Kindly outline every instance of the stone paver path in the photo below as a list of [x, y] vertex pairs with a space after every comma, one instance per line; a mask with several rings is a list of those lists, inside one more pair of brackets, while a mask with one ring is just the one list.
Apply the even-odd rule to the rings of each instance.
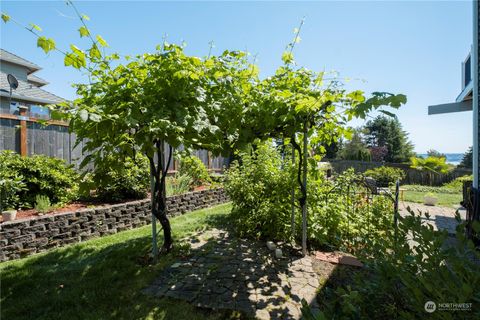
[[[425, 221], [433, 226], [435, 230], [439, 230], [446, 229], [448, 233], [454, 235], [456, 231], [456, 227], [458, 223], [455, 218], [456, 209], [452, 207], [432, 206], [428, 206], [423, 204], [408, 202], [399, 202], [399, 211], [402, 216], [408, 215], [407, 207], [410, 207], [417, 215], [420, 211]], [[461, 217], [463, 221], [466, 219], [466, 211], [462, 207], [459, 211]], [[431, 218], [427, 219], [424, 215], [425, 212], [428, 212]]]
[[187, 260], [175, 263], [163, 271], [159, 278], [155, 280], [153, 284], [144, 290], [145, 293], [154, 295], [159, 297], [164, 296], [185, 300], [197, 306], [215, 309], [226, 309], [237, 310], [260, 319], [299, 319], [301, 315], [301, 300], [304, 299], [311, 304], [313, 309], [317, 307], [315, 302], [316, 290], [319, 285], [318, 276], [314, 271], [312, 265], [312, 258], [295, 256], [284, 252], [285, 258], [275, 259], [272, 251], [268, 250], [265, 244], [233, 237], [226, 231], [214, 229], [207, 232], [203, 236], [192, 241], [192, 254]]

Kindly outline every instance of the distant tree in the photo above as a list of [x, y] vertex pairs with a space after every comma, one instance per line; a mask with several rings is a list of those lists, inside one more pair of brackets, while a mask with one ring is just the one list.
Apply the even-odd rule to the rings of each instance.
[[371, 154], [369, 149], [364, 140], [361, 129], [355, 129], [351, 138], [351, 139], [343, 143], [342, 149], [338, 153], [338, 158], [345, 160], [350, 160], [371, 161]]
[[426, 173], [428, 178], [428, 185], [432, 185], [434, 175], [443, 174], [447, 173], [450, 169], [448, 164], [446, 162], [446, 158], [442, 157], [438, 157], [428, 156], [427, 158], [415, 157], [411, 157], [410, 162], [410, 167]]
[[413, 144], [408, 139], [408, 134], [403, 130], [398, 118], [394, 117], [377, 116], [374, 120], [368, 121], [364, 128], [366, 129], [365, 140], [368, 147], [381, 147], [383, 146], [387, 148], [387, 153], [384, 158], [384, 161], [389, 162], [408, 162], [410, 158], [414, 155], [413, 148]]
[[323, 146], [325, 149], [325, 158], [330, 159], [334, 159], [338, 157], [338, 154], [342, 147], [342, 141], [338, 140], [340, 141], [332, 141], [334, 142], [324, 144]]
[[432, 149], [431, 149], [427, 151], [427, 156], [430, 157], [442, 158], [446, 158], [446, 155], [442, 153], [439, 152], [439, 151]]
[[385, 157], [388, 153], [388, 150], [386, 146], [377, 146], [375, 147], [370, 147], [370, 152], [372, 161], [381, 162], [383, 162], [385, 158]]
[[464, 154], [459, 166], [460, 167], [472, 168], [473, 164], [473, 147], [469, 147], [469, 148]]

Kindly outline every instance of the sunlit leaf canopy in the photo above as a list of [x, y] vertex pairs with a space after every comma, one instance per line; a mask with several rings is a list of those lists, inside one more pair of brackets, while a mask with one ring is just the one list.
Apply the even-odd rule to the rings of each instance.
[[239, 137], [239, 127], [249, 90], [254, 86], [257, 75], [256, 67], [249, 64], [244, 53], [235, 51], [225, 51], [222, 55], [202, 58], [186, 55], [182, 46], [164, 43], [156, 52], [137, 56], [126, 63], [113, 66], [105, 61], [98, 63], [98, 68], [91, 73], [91, 83], [76, 85], [79, 98], [74, 101], [73, 106], [65, 109], [71, 114], [71, 129], [81, 138], [87, 138], [86, 151], [102, 151], [96, 153], [103, 156], [112, 153], [130, 155], [137, 150], [151, 156], [156, 151], [151, 141], [163, 141], [174, 147], [182, 145], [186, 148], [203, 148], [218, 153], [228, 149], [235, 144]]
[[[85, 71], [89, 79], [89, 84], [76, 84], [78, 97], [71, 105], [53, 113], [57, 117], [66, 112], [71, 122], [70, 128], [81, 139], [87, 138], [86, 151], [96, 151], [98, 157], [113, 153], [128, 155], [140, 151], [150, 156], [154, 153], [153, 141], [162, 141], [174, 147], [199, 148], [211, 150], [215, 153], [229, 153], [258, 139], [274, 138], [291, 139], [306, 126], [312, 143], [328, 143], [350, 134], [347, 124], [352, 118], [365, 118], [370, 111], [384, 107], [398, 108], [406, 102], [406, 96], [375, 91], [368, 99], [361, 90], [346, 91], [343, 80], [337, 77], [336, 73], [316, 72], [296, 64], [293, 52], [295, 45], [301, 41], [299, 35], [303, 22], [294, 31], [294, 38], [281, 56], [282, 64], [273, 75], [260, 80], [257, 65], [248, 59], [247, 53], [239, 51], [225, 51], [220, 55], [201, 58], [187, 55], [183, 46], [166, 43], [156, 47], [157, 51], [133, 57], [121, 57], [116, 53], [106, 55], [105, 50], [109, 43], [99, 35], [93, 36], [85, 22], [89, 20], [88, 16], [82, 14], [68, 1], [76, 11], [82, 24], [78, 30], [80, 38], [90, 38], [90, 48], [83, 50], [72, 43], [68, 51], [58, 50], [54, 40], [40, 35], [41, 28], [33, 24], [25, 28], [37, 36], [37, 46], [46, 52], [57, 50], [64, 54], [64, 65]], [[2, 12], [2, 18], [6, 24], [11, 18]], [[388, 115], [393, 115], [389, 110], [379, 110]]]

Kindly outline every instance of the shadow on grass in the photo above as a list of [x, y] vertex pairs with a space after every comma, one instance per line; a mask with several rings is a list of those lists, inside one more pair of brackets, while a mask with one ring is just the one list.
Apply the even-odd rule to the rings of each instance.
[[[150, 250], [151, 239], [148, 226], [110, 236], [59, 249], [43, 254], [12, 262], [0, 264], [1, 278], [1, 319], [161, 319], [222, 319], [235, 318], [235, 314], [209, 311], [193, 307], [187, 303], [166, 299], [158, 299], [141, 294], [141, 290], [153, 281], [163, 269], [185, 253], [185, 248], [180, 246], [171, 253], [162, 257], [157, 265], [145, 264], [144, 258]], [[205, 228], [221, 227], [228, 222], [228, 215], [223, 213], [210, 216], [206, 213], [199, 216], [198, 223]], [[192, 231], [173, 221], [176, 226], [184, 232]]]

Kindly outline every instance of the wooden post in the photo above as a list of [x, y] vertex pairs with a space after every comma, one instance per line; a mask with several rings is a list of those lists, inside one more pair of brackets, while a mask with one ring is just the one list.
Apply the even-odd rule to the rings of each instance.
[[[292, 238], [292, 242], [295, 243], [295, 183], [292, 187], [291, 194], [291, 228]], [[292, 167], [295, 168], [295, 149], [292, 144], [292, 156], [291, 154]]]
[[20, 115], [19, 120], [20, 118], [20, 152], [21, 156], [26, 157], [27, 155], [27, 122], [26, 120], [28, 107], [21, 106], [19, 110]]
[[307, 136], [308, 132], [307, 122], [306, 119], [304, 123], [303, 138], [303, 184], [305, 192], [305, 200], [303, 204], [302, 211], [302, 252], [305, 257], [308, 254], [307, 249], [307, 191], [307, 172], [308, 166], [307, 168], [308, 154], [308, 140]]

